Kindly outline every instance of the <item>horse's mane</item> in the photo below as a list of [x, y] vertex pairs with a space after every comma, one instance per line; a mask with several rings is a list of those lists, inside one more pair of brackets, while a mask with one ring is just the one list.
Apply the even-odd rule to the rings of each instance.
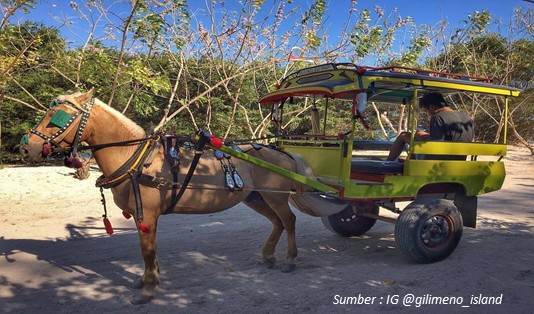
[[128, 131], [135, 135], [140, 136], [144, 136], [145, 132], [142, 127], [141, 127], [134, 122], [130, 119], [115, 109], [101, 101], [97, 98], [95, 98], [95, 104], [99, 106], [107, 112], [116, 118], [118, 122], [122, 124], [127, 130]]
[[[97, 105], [110, 114], [116, 119], [118, 123], [122, 124], [126, 129], [126, 131], [130, 132], [131, 134], [136, 136], [141, 137], [145, 135], [145, 131], [141, 127], [121, 113], [105, 103], [95, 97], [95, 105]], [[80, 92], [76, 92], [68, 95], [62, 95], [58, 96], [58, 100], [62, 100], [67, 101], [71, 103], [78, 103], [77, 98], [84, 94]]]

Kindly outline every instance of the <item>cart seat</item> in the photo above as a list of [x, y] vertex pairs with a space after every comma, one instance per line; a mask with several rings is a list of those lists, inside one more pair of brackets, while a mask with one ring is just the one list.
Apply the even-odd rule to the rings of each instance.
[[364, 173], [379, 174], [402, 174], [404, 165], [403, 163], [396, 161], [373, 160], [365, 159], [353, 159], [351, 165], [351, 171], [354, 172]]

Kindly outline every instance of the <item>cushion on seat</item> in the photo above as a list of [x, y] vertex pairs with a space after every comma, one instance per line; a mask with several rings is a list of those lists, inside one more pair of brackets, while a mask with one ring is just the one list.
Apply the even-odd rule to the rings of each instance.
[[379, 174], [395, 174], [402, 173], [403, 171], [404, 164], [397, 161], [370, 160], [366, 159], [353, 159], [351, 165], [351, 171], [370, 173]]

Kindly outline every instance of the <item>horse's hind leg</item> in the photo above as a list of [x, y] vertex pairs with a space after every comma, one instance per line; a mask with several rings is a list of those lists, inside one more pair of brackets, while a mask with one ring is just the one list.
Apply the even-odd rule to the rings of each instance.
[[134, 304], [142, 304], [150, 302], [154, 295], [154, 291], [159, 282], [159, 266], [156, 254], [156, 247], [157, 249], [156, 240], [157, 218], [152, 217], [148, 217], [145, 215], [143, 223], [149, 227], [149, 232], [142, 232], [138, 227], [138, 231], [142, 254], [145, 265], [145, 269], [144, 273], [135, 285], [136, 287], [141, 289], [137, 295], [133, 297], [131, 302]]
[[296, 242], [296, 235], [295, 226], [296, 218], [289, 207], [287, 194], [273, 193], [261, 193], [264, 200], [274, 211], [281, 221], [287, 233], [288, 249], [286, 259], [282, 268], [282, 272], [292, 272], [296, 267], [296, 260], [298, 252]]
[[253, 209], [257, 212], [270, 220], [273, 226], [272, 232], [264, 244], [262, 248], [262, 259], [264, 263], [268, 268], [272, 268], [275, 264], [276, 260], [275, 255], [274, 256], [276, 246], [279, 240], [284, 229], [283, 224], [279, 217], [274, 211], [263, 199], [261, 195], [257, 192], [252, 192], [243, 202], [244, 204]]
[[[273, 224], [273, 232], [264, 246], [264, 261], [265, 259], [265, 253], [270, 254], [274, 259], [274, 251], [280, 237], [282, 231], [285, 229], [287, 233], [288, 249], [286, 259], [282, 268], [282, 272], [290, 272], [296, 269], [296, 260], [298, 252], [296, 242], [295, 224], [296, 218], [292, 212], [288, 204], [287, 195], [278, 193], [259, 193], [258, 197], [261, 201], [257, 204], [260, 210], [252, 206], [247, 202], [244, 203], [246, 204], [271, 220]], [[271, 236], [274, 241], [271, 241]]]

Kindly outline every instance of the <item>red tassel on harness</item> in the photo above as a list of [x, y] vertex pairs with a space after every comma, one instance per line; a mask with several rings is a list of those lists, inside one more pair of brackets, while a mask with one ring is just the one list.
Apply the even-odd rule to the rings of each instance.
[[130, 213], [126, 211], [122, 211], [122, 213], [124, 217], [124, 218], [129, 219], [132, 217]]
[[143, 233], [148, 233], [150, 232], [150, 228], [145, 224], [144, 223], [140, 223], [138, 227]]
[[74, 156], [72, 162], [73, 168], [78, 169], [83, 167], [83, 163], [82, 162], [79, 158], [75, 157]]
[[49, 143], [45, 143], [44, 145], [43, 143], [43, 147], [42, 154], [45, 156], [49, 156], [52, 152], [53, 149], [51, 144]]
[[108, 218], [106, 217], [104, 217], [103, 220], [107, 234], [112, 235], [114, 232], [111, 224]]
[[69, 168], [74, 168], [76, 169], [84, 167], [82, 162], [78, 157], [74, 156], [69, 156], [71, 157], [66, 157], [64, 160], [64, 165]]

